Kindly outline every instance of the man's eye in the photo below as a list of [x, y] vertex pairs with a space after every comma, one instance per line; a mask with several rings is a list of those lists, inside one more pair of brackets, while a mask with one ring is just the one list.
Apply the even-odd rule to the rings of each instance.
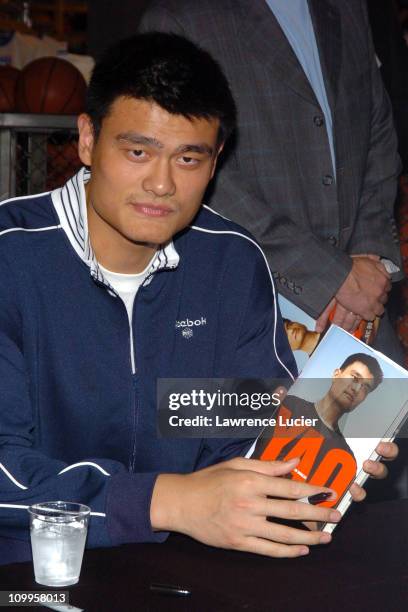
[[179, 158], [183, 165], [193, 166], [199, 163], [199, 160], [195, 158], [193, 158], [189, 156], [181, 156], [183, 157]]
[[135, 149], [137, 150], [132, 150], [131, 153], [132, 156], [138, 159], [143, 159], [146, 155], [145, 151], [144, 151], [140, 149]]

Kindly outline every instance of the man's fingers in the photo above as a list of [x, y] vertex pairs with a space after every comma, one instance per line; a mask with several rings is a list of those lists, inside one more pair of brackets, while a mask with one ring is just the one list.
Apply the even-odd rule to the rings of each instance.
[[350, 488], [350, 493], [354, 502], [360, 502], [364, 500], [366, 496], [366, 491], [361, 487], [355, 483], [353, 483]]
[[245, 539], [245, 545], [240, 549], [250, 552], [276, 558], [293, 558], [306, 555], [309, 553], [309, 548], [304, 545], [286, 545], [269, 541], [265, 539], [254, 537], [249, 537]]
[[341, 303], [337, 302], [334, 316], [332, 322], [337, 325], [341, 327], [347, 331], [352, 332], [357, 328], [362, 318], [353, 312], [346, 309]]
[[254, 523], [252, 535], [276, 542], [289, 545], [300, 545], [298, 544], [311, 545], [326, 544], [331, 541], [331, 537], [329, 534], [318, 531], [311, 531], [287, 526], [260, 519]]
[[267, 516], [297, 521], [338, 522], [341, 520], [341, 514], [336, 510], [320, 506], [317, 506], [302, 502], [278, 500], [279, 499], [267, 499], [261, 502], [254, 508], [254, 512], [262, 516]]
[[353, 333], [356, 331], [360, 324], [362, 320], [362, 318], [356, 315], [354, 323], [349, 331], [352, 333]]
[[294, 458], [287, 461], [262, 461], [258, 459], [251, 459], [242, 457], [238, 457], [222, 464], [214, 465], [215, 470], [221, 465], [237, 470], [250, 471], [269, 476], [281, 476], [289, 474], [297, 465], [299, 462], [299, 458]]
[[362, 318], [352, 312], [347, 310], [339, 304], [337, 304], [336, 311], [335, 315], [332, 322], [337, 325], [350, 332], [355, 330], [358, 326]]
[[[388, 468], [380, 461], [366, 460], [363, 464], [363, 469], [371, 477], [378, 480], [386, 478], [388, 474]], [[381, 442], [376, 446], [376, 451], [384, 461], [392, 461], [398, 456], [399, 450], [398, 446], [393, 442]], [[357, 485], [353, 484], [350, 490], [350, 492], [354, 501], [360, 501], [365, 498], [366, 493], [362, 488]]]
[[302, 498], [311, 496], [318, 493], [324, 492], [328, 492], [332, 494], [331, 500], [336, 498], [336, 493], [332, 490], [328, 488], [320, 486], [316, 486], [306, 483], [285, 478], [272, 477], [262, 474], [258, 474], [251, 484], [255, 493], [262, 496], [269, 496], [273, 498], [282, 499], [298, 500]]
[[377, 302], [373, 308], [374, 317], [371, 313], [371, 317], [367, 320], [374, 320], [376, 316], [382, 316], [383, 313], [384, 315], [385, 309], [383, 303]]
[[323, 311], [318, 318], [316, 322], [315, 329], [316, 332], [320, 333], [324, 331], [327, 325], [329, 320], [329, 316], [331, 312], [336, 305], [336, 300], [333, 298], [326, 307]]
[[333, 500], [336, 496], [336, 492], [331, 489], [281, 477], [288, 474], [295, 469], [299, 462], [299, 458], [295, 458], [284, 462], [280, 461], [261, 461], [256, 459], [236, 458], [213, 467], [213, 469], [218, 469], [222, 466], [225, 468], [229, 467], [239, 472], [240, 484], [244, 490], [247, 489], [253, 493], [262, 496], [270, 496], [273, 498], [280, 498], [297, 500], [306, 497], [323, 492], [331, 492]]
[[385, 479], [388, 474], [388, 469], [382, 462], [368, 460], [363, 463], [363, 467], [364, 471], [368, 473], [372, 478], [377, 479]]
[[[345, 309], [358, 315], [364, 319], [370, 321], [384, 312], [384, 308], [383, 304], [387, 301], [389, 291], [391, 287], [390, 277], [383, 264], [374, 257], [361, 255], [353, 258], [353, 262], [352, 269], [344, 282], [336, 293], [336, 299]], [[343, 326], [351, 327], [349, 322], [345, 321]]]
[[398, 445], [394, 442], [380, 442], [375, 449], [377, 453], [381, 456], [383, 460], [391, 461], [397, 458], [399, 451]]

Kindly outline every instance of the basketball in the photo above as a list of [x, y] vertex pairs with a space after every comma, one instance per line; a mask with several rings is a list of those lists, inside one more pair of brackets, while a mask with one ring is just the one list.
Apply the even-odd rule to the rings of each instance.
[[46, 190], [53, 190], [65, 183], [75, 173], [81, 168], [82, 163], [78, 155], [78, 146], [77, 139], [71, 135], [61, 134], [55, 133], [49, 137], [47, 144], [47, 175]]
[[65, 60], [54, 57], [45, 57], [33, 61], [24, 67], [19, 76], [16, 89], [16, 102], [18, 111], [28, 113], [73, 114], [78, 114], [84, 110], [86, 86], [85, 80], [77, 68]]
[[0, 112], [10, 112], [15, 110], [16, 104], [15, 100], [16, 84], [20, 71], [18, 69], [11, 66], [0, 66]]

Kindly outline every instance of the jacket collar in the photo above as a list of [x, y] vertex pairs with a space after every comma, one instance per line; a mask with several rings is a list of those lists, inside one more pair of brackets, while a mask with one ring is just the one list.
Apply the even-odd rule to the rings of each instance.
[[[84, 167], [63, 186], [51, 192], [51, 196], [54, 207], [60, 220], [61, 225], [69, 240], [71, 245], [78, 255], [87, 265], [90, 269], [90, 274], [95, 281], [104, 284], [110, 293], [116, 296], [116, 292], [104, 276], [93, 251], [88, 231], [85, 185], [92, 173]], [[150, 265], [144, 285], [150, 282], [154, 273], [162, 269], [173, 269], [177, 267], [179, 262], [179, 256], [172, 241], [159, 248]]]
[[308, 0], [311, 15], [317, 42], [319, 49], [320, 60], [328, 97], [331, 108], [334, 109], [338, 88], [338, 82], [341, 66], [341, 38], [342, 34], [341, 21], [338, 9], [335, 4], [326, 0]]
[[[241, 18], [240, 40], [248, 47], [255, 60], [262, 63], [266, 70], [273, 66], [274, 73], [296, 93], [314, 105], [318, 105], [314, 92], [294, 52], [266, 0], [251, 0], [251, 2], [237, 3], [242, 13]], [[309, 7], [315, 31], [323, 73], [327, 89], [330, 106], [334, 109], [341, 58], [340, 48], [341, 42], [341, 22], [337, 8], [328, 0], [309, 0]], [[265, 65], [265, 58], [269, 59]]]

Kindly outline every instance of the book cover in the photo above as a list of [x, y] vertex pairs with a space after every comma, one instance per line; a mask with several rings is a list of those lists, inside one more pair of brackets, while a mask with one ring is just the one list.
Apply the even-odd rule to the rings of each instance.
[[[264, 460], [287, 460], [293, 457], [300, 457], [300, 462], [290, 475], [292, 479], [332, 488], [337, 492], [337, 499], [321, 504], [330, 507], [336, 507], [343, 515], [352, 501], [349, 491], [352, 482], [363, 484], [367, 476], [362, 467], [366, 459], [378, 459], [375, 449], [381, 440], [393, 440], [408, 414], [408, 372], [383, 355], [342, 329], [332, 325], [305, 365], [300, 376], [289, 390], [280, 390], [284, 397], [274, 413], [274, 425], [263, 430], [247, 456]], [[329, 532], [335, 528], [335, 524], [326, 524], [322, 529]]]
[[[289, 343], [293, 352], [299, 373], [301, 371], [323, 337], [330, 325], [330, 322], [325, 330], [321, 333], [315, 332], [316, 321], [304, 311], [292, 302], [279, 293], [278, 301]], [[376, 317], [375, 321], [368, 321], [362, 320], [353, 335], [367, 344], [372, 345], [376, 336], [380, 322], [380, 318]], [[335, 309], [334, 307], [329, 316], [329, 321], [333, 320]]]

